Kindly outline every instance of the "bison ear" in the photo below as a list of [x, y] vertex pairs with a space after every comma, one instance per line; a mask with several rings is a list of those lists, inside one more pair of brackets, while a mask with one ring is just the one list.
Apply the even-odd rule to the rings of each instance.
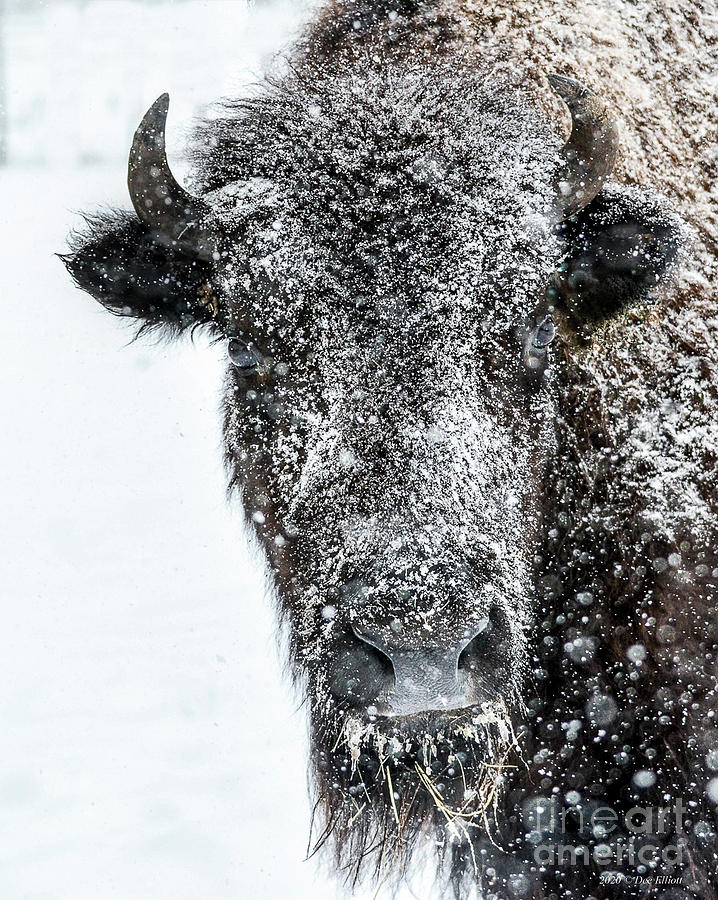
[[61, 257], [77, 286], [89, 293], [113, 314], [138, 320], [140, 332], [150, 329], [160, 329], [167, 337], [173, 337], [196, 326], [209, 325], [216, 328], [217, 302], [210, 285], [212, 262], [191, 255], [130, 213], [110, 213], [87, 218], [87, 230], [71, 238], [71, 252]]
[[607, 185], [580, 214], [562, 223], [559, 232], [567, 244], [566, 257], [555, 275], [552, 286], [556, 304], [566, 309], [577, 322], [595, 323], [608, 318], [642, 297], [657, 284], [676, 257], [681, 241], [683, 226], [659, 198], [645, 190]]

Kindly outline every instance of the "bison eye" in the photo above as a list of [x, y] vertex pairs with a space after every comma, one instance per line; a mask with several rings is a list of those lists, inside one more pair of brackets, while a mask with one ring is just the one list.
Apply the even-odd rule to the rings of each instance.
[[531, 375], [538, 376], [543, 374], [548, 362], [547, 349], [555, 337], [555, 327], [550, 315], [545, 315], [526, 336], [524, 346], [523, 357], [526, 368]]
[[261, 355], [255, 345], [241, 337], [234, 337], [229, 340], [227, 348], [228, 356], [232, 364], [244, 375], [254, 374], [257, 370], [261, 359]]
[[554, 340], [555, 334], [555, 326], [550, 316], [546, 316], [538, 325], [532, 334], [531, 343], [534, 348], [545, 348]]

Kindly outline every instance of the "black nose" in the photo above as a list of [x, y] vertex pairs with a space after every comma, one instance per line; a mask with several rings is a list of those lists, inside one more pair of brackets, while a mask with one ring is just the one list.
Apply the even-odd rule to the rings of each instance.
[[465, 672], [460, 670], [459, 663], [462, 652], [483, 629], [483, 627], [464, 630], [460, 635], [437, 646], [434, 642], [415, 647], [391, 626], [387, 628], [354, 629], [358, 637], [381, 652], [390, 660], [394, 673], [394, 683], [384, 697], [377, 704], [378, 713], [393, 716], [409, 715], [426, 711], [458, 709], [473, 705], [479, 699], [475, 689], [475, 680], [465, 678]]
[[336, 696], [369, 709], [379, 715], [402, 716], [431, 711], [461, 709], [487, 698], [482, 693], [481, 660], [494, 654], [485, 652], [493, 642], [485, 636], [495, 631], [493, 622], [487, 617], [440, 640], [422, 631], [414, 634], [394, 620], [383, 626], [374, 622], [369, 626], [354, 623], [353, 632], [357, 640], [335, 663], [330, 687]]

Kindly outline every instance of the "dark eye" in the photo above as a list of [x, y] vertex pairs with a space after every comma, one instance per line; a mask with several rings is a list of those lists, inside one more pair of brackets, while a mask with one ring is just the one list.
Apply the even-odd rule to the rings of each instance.
[[535, 329], [531, 339], [532, 346], [535, 348], [545, 348], [554, 340], [555, 334], [555, 327], [551, 318], [547, 315], [538, 325]]
[[526, 336], [523, 355], [525, 365], [529, 373], [536, 376], [542, 375], [547, 365], [547, 349], [555, 337], [555, 326], [550, 316], [546, 314]]
[[240, 337], [234, 337], [229, 340], [227, 348], [228, 356], [233, 365], [245, 375], [255, 374], [261, 361], [261, 354], [253, 343]]

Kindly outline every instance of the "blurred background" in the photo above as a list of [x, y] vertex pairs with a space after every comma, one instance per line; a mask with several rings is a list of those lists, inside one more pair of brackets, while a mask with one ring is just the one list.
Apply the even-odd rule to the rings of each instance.
[[209, 114], [219, 96], [241, 92], [295, 34], [308, 9], [298, 0], [247, 5], [243, 0], [5, 0], [0, 7], [0, 292], [3, 301], [0, 390], [0, 595], [0, 899], [5, 900], [223, 900], [227, 898], [334, 898], [336, 882], [305, 860], [309, 819], [305, 715], [282, 678], [273, 617], [258, 559], [248, 547], [239, 514], [225, 500], [218, 410], [225, 350], [199, 341], [166, 346], [131, 341], [132, 332], [74, 288], [55, 254], [65, 249], [68, 231], [81, 223], [77, 212], [108, 204], [127, 207], [126, 166], [131, 137], [146, 108], [162, 91], [169, 91], [168, 153], [177, 176], [185, 174], [184, 146], [195, 116]]
[[171, 92], [174, 129], [169, 142], [175, 158], [181, 149], [193, 116], [206, 114], [215, 100], [236, 93], [260, 74], [273, 55], [284, 46], [308, 12], [301, 0], [262, 0], [254, 5], [240, 0], [11, 0], [0, 3], [0, 152], [5, 165], [64, 166], [89, 167], [126, 162], [129, 140], [145, 108], [164, 90]]

